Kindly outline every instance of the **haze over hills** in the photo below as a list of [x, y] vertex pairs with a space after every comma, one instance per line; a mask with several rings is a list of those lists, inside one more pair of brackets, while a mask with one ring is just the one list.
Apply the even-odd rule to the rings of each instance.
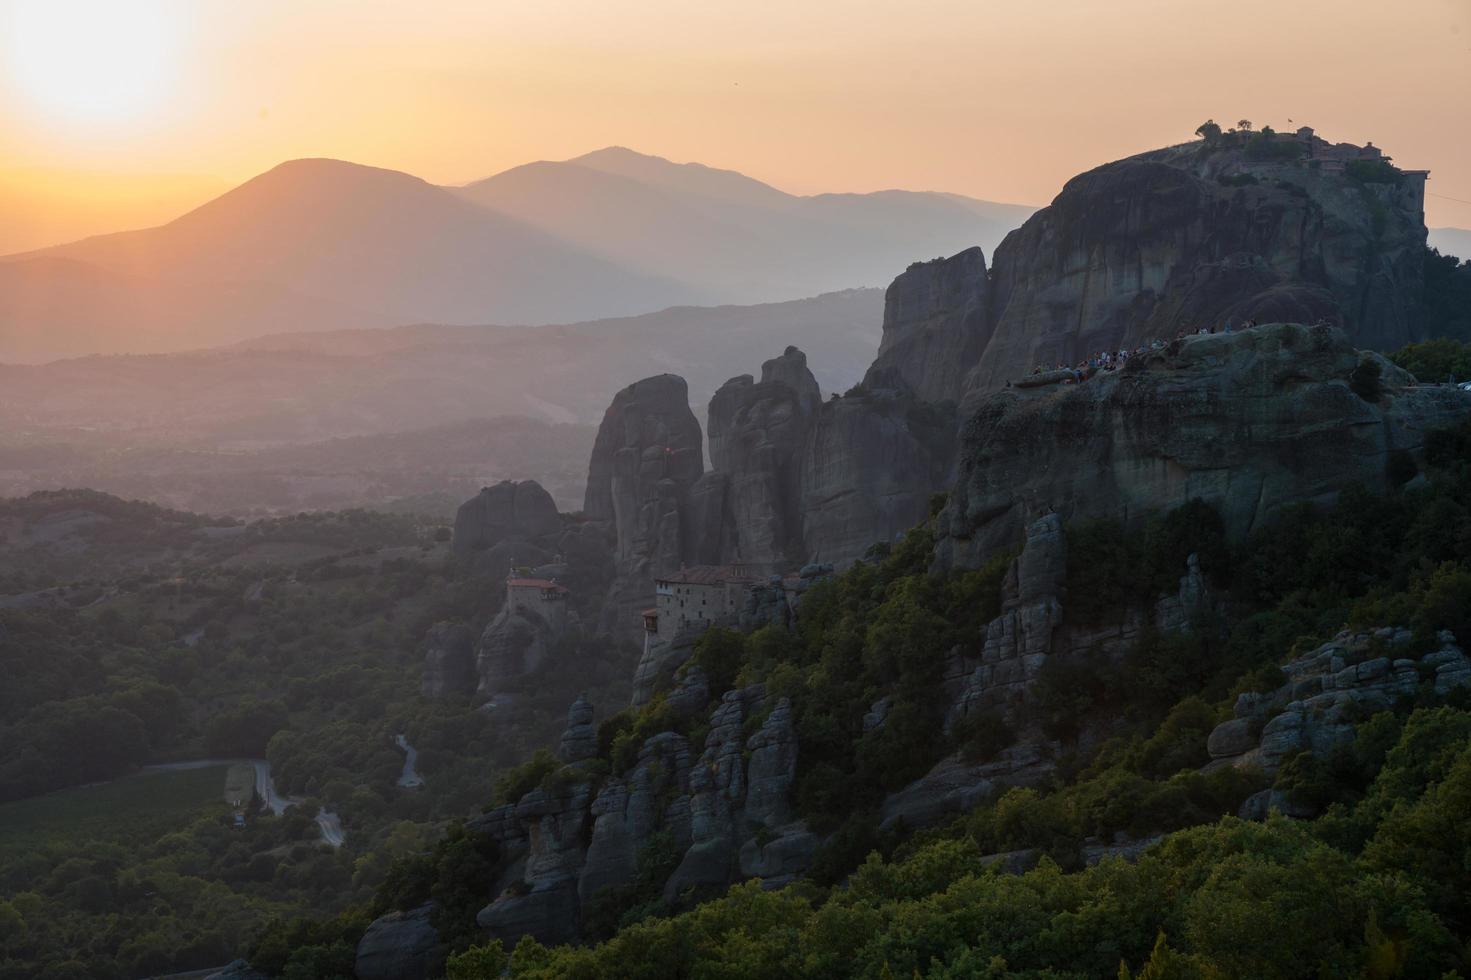
[[887, 191], [865, 194], [790, 195], [741, 174], [694, 164], [677, 164], [617, 146], [565, 161], [531, 163], [459, 189], [463, 197], [642, 270], [666, 274], [695, 285], [715, 300], [737, 302], [810, 294], [857, 285], [880, 285], [914, 259], [949, 254], [978, 243], [989, 254], [998, 242], [1036, 209], [931, 192]]
[[0, 496], [63, 486], [86, 486], [211, 513], [252, 513], [377, 504], [437, 491], [441, 500], [416, 503], [416, 510], [438, 512], [489, 479], [538, 477], [563, 505], [581, 500], [586, 446], [611, 396], [628, 378], [665, 371], [686, 375], [697, 405], [732, 375], [756, 369], [763, 354], [796, 343], [811, 351], [824, 392], [845, 390], [860, 379], [878, 344], [883, 292], [865, 288], [796, 301], [747, 307], [677, 308], [643, 316], [549, 327], [419, 326], [281, 334], [253, 339], [229, 348], [169, 354], [83, 357], [38, 365], [0, 365]]
[[37, 361], [89, 353], [146, 353], [206, 347], [262, 334], [408, 323], [551, 323], [644, 313], [679, 304], [754, 303], [787, 300], [848, 287], [882, 286], [914, 258], [946, 254], [976, 243], [989, 248], [1033, 209], [935, 193], [889, 192], [796, 197], [739, 174], [610, 148], [565, 162], [528, 164], [460, 189], [436, 187], [408, 174], [332, 160], [291, 160], [158, 228], [109, 234], [0, 259], [0, 360]]
[[1465, 260], [1471, 260], [1471, 230], [1451, 227], [1428, 228], [1428, 244], [1444, 254], [1454, 255]]

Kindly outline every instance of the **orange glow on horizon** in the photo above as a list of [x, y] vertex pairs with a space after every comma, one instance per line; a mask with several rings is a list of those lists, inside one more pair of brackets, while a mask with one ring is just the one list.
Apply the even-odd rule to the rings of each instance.
[[[450, 0], [430, 5], [345, 0], [225, 2], [221, 0], [0, 0], [0, 202], [26, 197], [37, 173], [206, 174], [225, 187], [294, 157], [327, 156], [403, 170], [437, 183], [464, 183], [534, 159], [565, 159], [609, 144], [730, 168], [798, 193], [906, 188], [950, 191], [998, 201], [1045, 204], [1071, 175], [1132, 152], [1185, 140], [1205, 117], [1315, 127], [1329, 139], [1376, 142], [1405, 166], [1432, 170], [1427, 223], [1471, 228], [1471, 192], [1471, 135], [1455, 116], [1471, 83], [1471, 7], [1462, 0], [1407, 0], [1391, 12], [1371, 0], [1243, 0], [1227, 5], [1197, 0], [1048, 0], [921, 0], [906, 4], [868, 0], [692, 5], [671, 0], [618, 3], [572, 0], [549, 6]], [[194, 190], [172, 196], [142, 220], [135, 181], [120, 181], [111, 201], [98, 196], [89, 233], [123, 227], [106, 221], [161, 222], [193, 203]], [[0, 253], [44, 244], [0, 229]], [[63, 10], [67, 29], [58, 36], [54, 10]]]

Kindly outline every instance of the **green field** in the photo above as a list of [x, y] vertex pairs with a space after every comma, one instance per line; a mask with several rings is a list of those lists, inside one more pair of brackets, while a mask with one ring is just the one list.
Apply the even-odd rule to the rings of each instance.
[[0, 863], [21, 851], [32, 849], [58, 837], [82, 837], [96, 841], [134, 841], [160, 837], [198, 817], [209, 808], [226, 809], [222, 796], [228, 766], [150, 773], [128, 777], [104, 784], [75, 788], [30, 799], [0, 805]]

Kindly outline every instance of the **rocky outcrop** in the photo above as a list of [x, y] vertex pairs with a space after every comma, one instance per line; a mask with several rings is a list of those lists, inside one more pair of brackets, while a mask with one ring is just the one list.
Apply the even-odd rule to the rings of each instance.
[[[631, 768], [610, 774], [597, 760], [591, 705], [582, 697], [570, 708], [558, 755], [568, 763], [515, 803], [503, 805], [469, 822], [468, 828], [492, 836], [500, 846], [502, 859], [496, 884], [498, 897], [478, 913], [478, 922], [492, 936], [512, 944], [524, 933], [545, 943], [576, 941], [586, 905], [608, 892], [634, 884], [649, 848], [679, 856], [677, 867], [663, 884], [663, 895], [671, 904], [720, 891], [742, 877], [760, 877], [770, 888], [788, 883], [807, 868], [821, 840], [794, 816], [791, 795], [796, 773], [797, 743], [791, 704], [785, 697], [770, 706], [760, 685], [729, 691], [710, 715], [703, 751], [693, 760], [687, 738], [669, 730], [645, 739]], [[708, 691], [703, 674], [693, 667], [678, 678], [691, 704]]]
[[486, 627], [481, 636], [476, 655], [476, 669], [478, 676], [477, 696], [483, 700], [490, 698], [512, 686], [518, 681], [542, 669], [559, 637], [557, 629], [534, 610], [523, 608], [503, 609]]
[[1003, 613], [987, 625], [980, 653], [980, 661], [966, 678], [946, 721], [950, 726], [974, 712], [1010, 709], [1028, 691], [1053, 648], [1054, 633], [1062, 624], [1062, 597], [1067, 570], [1065, 537], [1060, 516], [1054, 513], [1041, 517], [1028, 528], [1025, 545], [1019, 558], [1010, 566], [1003, 588]]
[[460, 506], [456, 514], [452, 543], [453, 552], [458, 556], [469, 557], [507, 541], [528, 541], [560, 531], [561, 520], [552, 496], [535, 481], [503, 481], [490, 487], [483, 488], [479, 494]]
[[603, 627], [630, 636], [637, 635], [639, 611], [653, 604], [653, 577], [674, 571], [693, 557], [694, 543], [702, 534], [690, 526], [690, 491], [704, 472], [701, 428], [689, 406], [687, 385], [683, 379], [666, 373], [631, 384], [616, 395], [601, 422], [590, 461], [584, 508], [585, 517], [612, 525], [616, 577], [603, 608]]
[[561, 761], [568, 764], [580, 762], [595, 757], [597, 753], [597, 733], [593, 724], [594, 708], [583, 694], [573, 704], [569, 709], [567, 719], [567, 726], [560, 739], [557, 754]]
[[1288, 319], [1316, 322], [1320, 316], [1343, 325], [1357, 346], [1391, 350], [1421, 337], [1417, 308], [1423, 285], [1423, 182], [1409, 175], [1383, 182], [1363, 182], [1303, 159], [1273, 162], [1253, 159], [1244, 147], [1211, 147], [1197, 143], [1146, 153], [1100, 167], [1069, 180], [1058, 197], [1005, 239], [995, 252], [990, 283], [993, 332], [966, 386], [984, 395], [1031, 372], [1034, 365], [1073, 364], [1094, 352], [1133, 347], [1210, 324]]
[[379, 917], [370, 924], [357, 946], [354, 970], [357, 980], [423, 980], [438, 975], [443, 959], [439, 938], [431, 921], [432, 905], [425, 905], [407, 912], [395, 912]]
[[758, 570], [781, 570], [802, 560], [801, 466], [813, 418], [821, 404], [821, 393], [801, 351], [789, 346], [781, 356], [763, 363], [760, 383], [747, 374], [731, 379], [714, 394], [708, 408], [710, 464], [724, 481], [723, 511], [727, 531], [722, 537], [719, 564], [739, 558]]
[[443, 622], [433, 625], [424, 642], [424, 665], [421, 689], [424, 697], [442, 700], [459, 700], [467, 698], [475, 692], [479, 681], [476, 668], [475, 637], [472, 630], [464, 624]]
[[889, 544], [928, 517], [931, 495], [947, 483], [953, 446], [953, 418], [944, 410], [917, 400], [896, 375], [876, 376], [872, 374], [861, 390], [824, 403], [814, 424], [801, 477], [804, 544], [810, 559], [846, 567], [876, 544]]
[[487, 933], [513, 947], [520, 936], [531, 936], [544, 945], [575, 942], [581, 934], [581, 903], [578, 897], [578, 881], [587, 853], [596, 778], [581, 762], [596, 753], [597, 737], [593, 730], [593, 706], [580, 696], [568, 712], [568, 723], [559, 747], [563, 759], [575, 759], [514, 804], [494, 809], [475, 827], [499, 841], [510, 860], [502, 874], [502, 892], [474, 918]]
[[[1214, 767], [1226, 765], [1259, 769], [1269, 777], [1274, 776], [1284, 760], [1303, 751], [1324, 758], [1353, 743], [1356, 721], [1392, 707], [1398, 699], [1414, 697], [1425, 682], [1441, 697], [1460, 687], [1471, 686], [1471, 663], [1448, 630], [1439, 633], [1436, 650], [1416, 655], [1413, 635], [1407, 630], [1385, 628], [1372, 633], [1344, 631], [1327, 643], [1282, 666], [1288, 682], [1273, 692], [1239, 695], [1233, 718], [1218, 725], [1209, 736], [1207, 747]], [[1274, 804], [1270, 796], [1248, 801], [1253, 816]]]
[[592, 805], [593, 826], [586, 859], [579, 878], [579, 894], [585, 903], [604, 890], [629, 884], [637, 873], [640, 854], [658, 830], [668, 835], [659, 844], [682, 851], [690, 842], [689, 747], [684, 737], [668, 731], [647, 739], [640, 750], [637, 763], [626, 776], [609, 778]]
[[918, 398], [931, 402], [960, 401], [968, 369], [977, 363], [989, 337], [988, 283], [985, 259], [980, 248], [974, 247], [947, 258], [913, 264], [891, 283], [886, 293], [882, 337], [877, 356], [869, 372], [870, 381], [895, 373]]
[[[1341, 330], [1276, 323], [1230, 334], [1191, 336], [1077, 384], [996, 393], [979, 405], [965, 424], [954, 489], [941, 521], [940, 565], [976, 568], [987, 556], [1018, 541], [1031, 515], [1051, 507], [1067, 521], [1105, 515], [1131, 524], [1199, 497], [1217, 509], [1235, 540], [1270, 521], [1282, 508], [1303, 501], [1331, 502], [1351, 482], [1382, 490], [1404, 477], [1403, 464], [1418, 458], [1426, 430], [1451, 425], [1471, 411], [1471, 395], [1446, 388], [1413, 387], [1409, 377], [1383, 360], [1355, 350]], [[1368, 398], [1351, 388], [1351, 375], [1365, 359], [1379, 364], [1384, 391]]]

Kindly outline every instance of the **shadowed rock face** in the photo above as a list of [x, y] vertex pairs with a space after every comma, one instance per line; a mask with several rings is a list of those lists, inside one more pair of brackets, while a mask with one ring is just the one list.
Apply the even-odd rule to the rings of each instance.
[[944, 485], [952, 453], [953, 414], [916, 400], [896, 377], [876, 378], [871, 381], [891, 383], [892, 387], [875, 388], [824, 403], [815, 421], [801, 475], [803, 534], [809, 560], [845, 565], [862, 556], [874, 543], [890, 543], [927, 517], [931, 493]]
[[555, 532], [562, 526], [556, 505], [549, 493], [535, 481], [504, 481], [483, 489], [478, 495], [460, 506], [456, 514], [452, 547], [456, 555], [467, 556], [489, 549], [506, 541], [525, 541]]
[[635, 633], [638, 611], [653, 604], [653, 577], [675, 571], [691, 558], [695, 540], [702, 534], [688, 525], [690, 491], [703, 473], [702, 433], [688, 402], [688, 390], [684, 379], [668, 374], [644, 379], [618, 392], [605, 414], [591, 456], [584, 511], [591, 520], [610, 522], [614, 530], [616, 574], [603, 614], [604, 627]]
[[[941, 520], [940, 565], [974, 567], [1001, 548], [1015, 545], [1029, 519], [1052, 507], [1066, 520], [1106, 516], [1133, 522], [1200, 497], [1221, 512], [1228, 534], [1237, 540], [1290, 504], [1307, 500], [1330, 501], [1351, 482], [1379, 491], [1389, 486], [1392, 457], [1414, 459], [1421, 450], [1425, 430], [1453, 424], [1471, 409], [1471, 395], [1446, 388], [1406, 387], [1409, 377], [1376, 355], [1356, 351], [1340, 330], [1284, 324], [1225, 335], [1192, 336], [1161, 351], [1129, 360], [1126, 369], [1100, 374], [1082, 384], [1002, 391], [983, 401], [965, 424], [954, 490]], [[1377, 401], [1367, 401], [1349, 387], [1349, 376], [1364, 359], [1380, 364], [1385, 389]]]
[[1342, 324], [1356, 345], [1388, 350], [1420, 337], [1416, 312], [1423, 283], [1421, 268], [1426, 232], [1414, 177], [1394, 183], [1364, 183], [1303, 165], [1246, 161], [1239, 149], [1205, 153], [1199, 143], [1150, 152], [1100, 167], [1072, 179], [1052, 203], [1007, 237], [994, 254], [990, 302], [994, 331], [966, 386], [984, 395], [1042, 364], [1073, 363], [1093, 352], [1128, 347], [1230, 319], [1316, 321], [1320, 316]]
[[945, 259], [913, 264], [890, 285], [886, 293], [882, 339], [876, 359], [868, 374], [870, 379], [883, 372], [895, 372], [920, 399], [932, 402], [958, 401], [963, 393], [967, 370], [978, 361], [989, 337], [987, 266], [980, 247], [974, 247]]
[[727, 529], [721, 538], [717, 563], [740, 559], [754, 566], [778, 570], [802, 560], [800, 471], [814, 414], [821, 405], [821, 392], [801, 350], [789, 346], [781, 356], [763, 363], [760, 383], [747, 374], [732, 379], [720, 388], [710, 402], [708, 416], [711, 465], [723, 481], [722, 524]]

